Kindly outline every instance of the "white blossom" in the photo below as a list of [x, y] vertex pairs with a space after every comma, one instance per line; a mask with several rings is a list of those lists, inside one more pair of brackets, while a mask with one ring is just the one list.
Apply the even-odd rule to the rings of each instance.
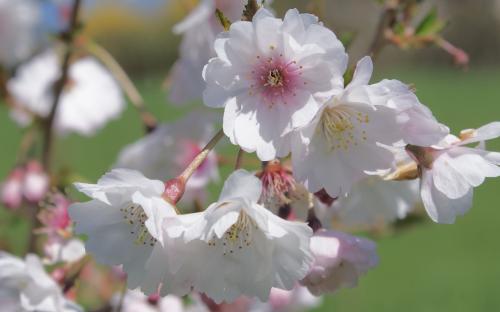
[[359, 277], [378, 264], [378, 257], [376, 253], [376, 246], [372, 241], [362, 238], [355, 237], [341, 232], [319, 230], [311, 239], [311, 249], [315, 257], [315, 261], [310, 272], [300, 283], [307, 287], [312, 294], [319, 295], [329, 292], [334, 292], [343, 287], [356, 287]]
[[298, 284], [291, 290], [284, 290], [275, 288], [271, 289], [270, 297], [268, 302], [262, 302], [255, 300], [256, 302], [250, 307], [249, 312], [299, 312], [304, 311], [318, 307], [322, 303], [322, 298], [312, 295], [307, 288]]
[[[55, 128], [59, 134], [65, 134], [73, 132], [88, 136], [93, 134], [110, 120], [118, 117], [124, 108], [125, 103], [119, 87], [109, 72], [93, 58], [87, 57], [76, 61], [70, 66], [68, 82], [63, 91], [55, 119]], [[55, 83], [60, 77], [60, 71], [61, 65], [56, 50], [47, 50], [19, 68], [15, 76], [7, 82], [9, 92], [20, 106], [13, 111], [12, 116], [20, 125], [28, 125], [31, 121], [31, 117], [23, 109], [47, 118], [53, 104], [54, 95], [52, 91]]]
[[440, 223], [455, 223], [456, 216], [465, 214], [472, 206], [474, 188], [482, 184], [487, 177], [500, 177], [500, 153], [487, 151], [480, 148], [472, 148], [467, 145], [500, 137], [500, 122], [494, 122], [477, 129], [464, 132], [465, 138], [462, 140], [450, 135], [437, 146], [426, 148], [411, 146], [406, 148], [418, 163], [421, 175], [420, 194], [426, 210], [433, 221]]
[[0, 64], [9, 68], [25, 60], [33, 54], [39, 43], [37, 31], [41, 22], [41, 16], [40, 7], [38, 1], [32, 0], [0, 0]]
[[175, 296], [167, 296], [162, 298], [156, 295], [153, 295], [148, 297], [137, 290], [130, 290], [125, 293], [122, 303], [120, 300], [121, 294], [117, 294], [112, 301], [112, 305], [116, 308], [121, 307], [121, 311], [126, 312], [182, 312], [186, 311], [182, 299]]
[[86, 234], [88, 238], [85, 244], [87, 251], [93, 255], [97, 261], [109, 265], [123, 265], [123, 269], [128, 275], [128, 285], [132, 290], [140, 285], [144, 277], [146, 264], [153, 256], [153, 250], [160, 245], [157, 241], [161, 240], [160, 231], [162, 221], [166, 216], [175, 215], [175, 209], [162, 198], [165, 187], [163, 182], [156, 180], [149, 180], [137, 171], [125, 169], [115, 169], [102, 177], [97, 184], [89, 184], [79, 183], [75, 184], [77, 189], [93, 199], [84, 203], [74, 203], [69, 208], [69, 215], [76, 224], [75, 229], [76, 234]]
[[332, 197], [337, 197], [349, 192], [353, 185], [370, 175], [378, 175], [394, 167], [396, 159], [390, 148], [393, 145], [402, 145], [405, 141], [412, 142], [417, 141], [432, 145], [446, 134], [447, 128], [439, 124], [425, 106], [421, 105], [409, 88], [398, 82], [384, 82], [374, 85], [368, 85], [372, 73], [373, 67], [370, 57], [366, 57], [359, 61], [352, 80], [343, 92], [328, 100], [316, 115], [311, 123], [301, 128], [293, 135], [292, 150], [292, 158], [294, 173], [298, 181], [302, 183], [313, 193], [323, 189]]
[[[171, 102], [178, 104], [201, 98], [205, 84], [202, 75], [203, 68], [211, 58], [216, 56], [213, 44], [217, 36], [223, 29], [214, 13], [216, 8], [220, 9], [229, 20], [236, 21], [240, 19], [247, 0], [202, 0], [194, 10], [185, 18], [173, 28], [174, 33], [179, 34], [183, 36], [179, 51], [180, 57], [173, 66], [169, 79], [171, 81], [169, 97]], [[267, 6], [271, 1], [266, 1]]]
[[4, 252], [0, 252], [0, 301], [2, 305], [2, 311], [11, 312], [25, 311], [42, 312], [68, 312], [83, 311], [79, 306], [65, 298], [61, 290], [57, 284], [45, 271], [40, 260], [36, 255], [28, 254], [24, 261], [16, 257]]
[[405, 218], [410, 211], [412, 211], [419, 202], [419, 197], [418, 192], [419, 184], [417, 180], [407, 181], [386, 181], [377, 176], [372, 176], [364, 179], [353, 186], [350, 193], [336, 199], [331, 208], [337, 221], [344, 225], [352, 227], [370, 227]]
[[204, 293], [217, 303], [234, 301], [240, 296], [257, 297], [263, 301], [267, 300], [272, 287], [291, 290], [297, 281], [306, 275], [312, 260], [309, 248], [309, 241], [312, 231], [305, 223], [286, 221], [273, 214], [264, 207], [257, 204], [262, 191], [261, 183], [257, 178], [244, 170], [239, 170], [232, 173], [225, 183], [219, 200], [211, 205], [203, 212], [178, 216], [166, 219], [164, 225], [164, 243], [172, 276], [160, 276], [159, 272], [164, 271], [165, 261], [150, 264], [152, 288], [163, 281], [162, 294], [171, 293], [170, 288], [184, 285], [186, 289]]
[[327, 96], [341, 92], [343, 84], [343, 74], [348, 60], [343, 46], [334, 33], [320, 24], [315, 16], [307, 14], [301, 14], [296, 10], [289, 10], [283, 20], [276, 18], [266, 9], [260, 9], [254, 17], [252, 22], [240, 21], [232, 24], [229, 31], [221, 34], [216, 40], [214, 45], [217, 55], [204, 67], [204, 78], [207, 84], [204, 94], [204, 102], [209, 107], [225, 107], [223, 125], [224, 131], [233, 144], [237, 144], [247, 152], [257, 152], [257, 156], [264, 161], [287, 155], [290, 150], [290, 138], [288, 134], [293, 130], [310, 122]]

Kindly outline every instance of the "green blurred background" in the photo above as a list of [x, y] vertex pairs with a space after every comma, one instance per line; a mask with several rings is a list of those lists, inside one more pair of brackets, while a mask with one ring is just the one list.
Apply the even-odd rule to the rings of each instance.
[[[395, 235], [384, 235], [378, 239], [380, 266], [361, 279], [359, 288], [343, 290], [326, 298], [324, 305], [316, 311], [500, 311], [500, 244], [498, 240], [500, 227], [500, 206], [498, 198], [500, 183], [500, 179], [488, 181], [476, 190], [473, 209], [453, 225], [437, 225], [429, 221], [406, 228]], [[416, 85], [418, 98], [432, 109], [438, 119], [449, 126], [455, 133], [465, 128], [472, 128], [500, 119], [500, 48], [499, 31], [500, 5], [495, 1], [439, 1], [440, 13], [451, 20], [445, 33], [450, 40], [462, 47], [471, 54], [471, 63], [467, 71], [451, 66], [449, 58], [436, 48], [407, 52], [387, 47], [375, 65], [375, 81], [384, 78], [394, 78]], [[167, 5], [137, 8], [138, 1], [103, 1], [99, 4], [89, 5], [86, 10], [87, 33], [95, 38], [112, 52], [132, 76], [145, 98], [148, 107], [163, 121], [174, 121], [193, 108], [201, 106], [201, 101], [178, 108], [168, 103], [162, 84], [170, 66], [176, 58], [179, 39], [171, 34], [171, 26], [185, 14], [185, 8], [173, 0]], [[134, 110], [130, 106], [121, 119], [111, 123], [95, 137], [84, 138], [73, 135], [58, 141], [56, 161], [59, 167], [71, 167], [93, 182], [109, 168], [123, 146], [141, 137], [143, 132]], [[357, 1], [328, 0], [326, 10], [322, 12], [326, 23], [337, 31], [353, 31], [358, 35], [353, 45], [353, 59], [361, 55], [377, 21], [380, 9], [371, 0]], [[3, 104], [0, 108], [0, 177], [5, 177], [13, 166], [22, 132], [10, 119]], [[0, 248], [20, 253], [24, 252], [27, 227], [23, 221], [0, 208]], [[306, 1], [275, 0], [278, 15], [289, 7], [306, 8]], [[228, 146], [223, 149], [228, 158], [234, 157], [235, 148]], [[500, 139], [488, 145], [488, 149], [500, 151]]]

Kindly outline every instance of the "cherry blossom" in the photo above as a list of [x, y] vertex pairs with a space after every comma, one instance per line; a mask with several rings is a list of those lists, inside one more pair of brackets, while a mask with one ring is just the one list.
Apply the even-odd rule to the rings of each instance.
[[188, 310], [184, 308], [184, 306], [182, 299], [175, 296], [167, 296], [162, 298], [157, 295], [153, 295], [148, 297], [136, 290], [132, 291], [130, 290], [126, 292], [122, 302], [120, 302], [121, 293], [113, 298], [113, 306], [116, 308], [120, 307], [122, 312], [183, 312]]
[[85, 254], [85, 249], [84, 244], [80, 239], [73, 236], [73, 232], [72, 223], [68, 213], [68, 208], [71, 203], [65, 196], [59, 193], [49, 194], [47, 201], [51, 202], [44, 205], [43, 210], [38, 214], [38, 218], [44, 227], [37, 230], [38, 233], [47, 235], [47, 239], [44, 244], [45, 258], [43, 263], [52, 264], [63, 262], [68, 263], [79, 261]]
[[482, 184], [487, 177], [500, 177], [500, 152], [490, 152], [480, 148], [467, 147], [470, 143], [478, 143], [500, 137], [500, 122], [493, 122], [475, 130], [467, 130], [462, 133], [462, 140], [450, 135], [437, 146], [427, 148], [410, 145], [406, 149], [419, 165], [421, 179], [420, 194], [426, 210], [432, 220], [439, 223], [455, 223], [456, 216], [465, 214], [472, 206], [474, 188]]
[[24, 167], [16, 167], [2, 184], [0, 188], [1, 192], [1, 203], [6, 207], [12, 209], [16, 209], [20, 208], [23, 202], [23, 183], [25, 172]]
[[26, 166], [26, 171], [24, 176], [23, 185], [23, 194], [26, 199], [29, 203], [37, 203], [44, 198], [49, 188], [50, 184], [49, 177], [43, 169], [41, 164], [37, 161], [31, 160]]
[[11, 312], [23, 311], [64, 312], [70, 312], [83, 311], [83, 309], [74, 303], [65, 298], [61, 290], [57, 284], [46, 272], [40, 260], [36, 255], [28, 254], [24, 261], [12, 255], [0, 251], [0, 300], [2, 303], [2, 311]]
[[[169, 97], [170, 101], [176, 104], [181, 104], [193, 100], [201, 98], [205, 84], [202, 75], [203, 69], [205, 65], [211, 58], [216, 56], [214, 48], [214, 42], [218, 33], [224, 30], [214, 14], [216, 8], [220, 9], [229, 20], [236, 21], [240, 19], [245, 5], [247, 1], [241, 0], [202, 0], [196, 8], [184, 19], [173, 28], [174, 33], [179, 34], [183, 36], [179, 51], [180, 57], [173, 66], [169, 79], [171, 83]], [[272, 1], [266, 1], [267, 6]]]
[[0, 43], [0, 64], [6, 67], [11, 67], [27, 59], [35, 50], [38, 46], [39, 42], [37, 31], [41, 23], [41, 14], [38, 1], [32, 0], [0, 0]]
[[204, 78], [207, 84], [204, 94], [204, 103], [210, 107], [225, 107], [223, 125], [225, 134], [229, 137], [232, 143], [238, 145], [247, 152], [257, 152], [257, 156], [264, 161], [288, 155], [290, 148], [290, 139], [288, 135], [291, 131], [310, 122], [327, 96], [341, 92], [343, 84], [343, 75], [347, 62], [347, 57], [343, 46], [334, 33], [320, 24], [317, 17], [307, 14], [301, 14], [296, 10], [289, 10], [283, 20], [276, 18], [267, 10], [262, 8], [255, 15], [252, 22], [240, 21], [232, 24], [229, 31], [219, 35], [214, 44], [217, 55], [204, 67]]
[[447, 128], [439, 124], [408, 88], [397, 82], [385, 82], [374, 85], [368, 85], [373, 67], [370, 57], [366, 57], [358, 62], [353, 78], [344, 91], [327, 101], [309, 124], [301, 128], [293, 135], [292, 158], [294, 174], [298, 182], [303, 183], [311, 192], [315, 193], [323, 189], [333, 198], [349, 192], [353, 185], [370, 175], [378, 175], [394, 167], [396, 160], [395, 156], [389, 148], [393, 145], [400, 145], [406, 141], [411, 142], [417, 141], [433, 145], [446, 134]]
[[343, 287], [355, 287], [360, 276], [378, 264], [378, 257], [375, 250], [375, 244], [371, 241], [339, 232], [320, 230], [311, 238], [311, 249], [315, 257], [315, 261], [310, 272], [300, 283], [307, 287], [312, 294], [319, 295], [329, 292], [334, 292]]
[[418, 190], [419, 184], [417, 180], [407, 181], [386, 181], [377, 176], [368, 177], [354, 185], [350, 193], [344, 196], [340, 196], [333, 204], [331, 208], [337, 221], [344, 225], [351, 227], [371, 227], [385, 224], [400, 219], [404, 219], [410, 211], [412, 211], [419, 202]]
[[85, 234], [89, 237], [85, 244], [87, 251], [93, 255], [97, 261], [110, 265], [123, 265], [123, 269], [128, 275], [128, 285], [132, 290], [140, 285], [144, 277], [146, 263], [152, 259], [154, 247], [158, 247], [157, 241], [161, 239], [161, 223], [166, 216], [175, 215], [175, 209], [161, 198], [165, 188], [163, 182], [156, 180], [149, 180], [137, 171], [126, 169], [115, 169], [105, 175], [95, 184], [75, 183], [76, 188], [81, 192], [92, 198], [92, 200], [84, 203], [74, 203], [69, 208], [69, 215], [75, 223], [75, 233], [80, 234]]
[[[168, 266], [175, 272], [171, 278], [165, 277], [161, 291], [162, 295], [171, 292], [170, 288], [180, 284], [187, 288], [205, 294], [217, 303], [234, 301], [240, 296], [257, 297], [266, 302], [272, 287], [291, 290], [297, 281], [304, 277], [308, 270], [312, 260], [308, 245], [312, 230], [304, 223], [287, 221], [278, 217], [257, 203], [262, 193], [262, 187], [259, 179], [241, 168], [230, 175], [225, 183], [218, 201], [212, 204], [203, 212], [178, 216], [165, 219], [163, 240], [168, 259]], [[164, 271], [165, 261], [150, 264], [149, 269], [155, 273], [147, 277], [152, 281], [161, 277], [158, 272]]]
[[[109, 120], [117, 118], [123, 110], [125, 103], [120, 90], [114, 79], [108, 71], [94, 59], [89, 56], [73, 63], [69, 70], [69, 81], [64, 89], [57, 112], [55, 123], [55, 128], [59, 134], [65, 134], [73, 132], [88, 136], [92, 135], [106, 124]], [[15, 77], [8, 81], [7, 86], [10, 93], [19, 105], [12, 113], [13, 118], [22, 126], [31, 123], [32, 117], [26, 113], [25, 109], [45, 118], [49, 113], [53, 103], [53, 95], [51, 91], [55, 82], [60, 78], [60, 61], [56, 50], [47, 50], [19, 68]]]
[[299, 312], [318, 307], [321, 303], [322, 299], [311, 294], [307, 288], [297, 284], [292, 290], [284, 290], [275, 288], [271, 289], [269, 301], [265, 303], [259, 301], [255, 302], [249, 310], [249, 312]]

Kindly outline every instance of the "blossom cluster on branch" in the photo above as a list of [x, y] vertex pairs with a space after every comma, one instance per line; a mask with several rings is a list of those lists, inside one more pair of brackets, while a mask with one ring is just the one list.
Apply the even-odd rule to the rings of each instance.
[[[0, 300], [11, 311], [81, 311], [76, 290], [79, 282], [108, 281], [111, 286], [99, 290], [106, 311], [296, 311], [319, 305], [319, 296], [357, 285], [360, 278], [379, 263], [375, 241], [351, 234], [361, 229], [371, 229], [400, 220], [417, 211], [421, 202], [430, 219], [438, 223], [452, 223], [471, 208], [473, 192], [488, 177], [500, 177], [500, 153], [486, 150], [484, 142], [500, 137], [500, 122], [493, 122], [476, 129], [462, 130], [457, 137], [421, 102], [410, 85], [393, 78], [371, 83], [374, 66], [371, 56], [352, 61], [339, 37], [315, 16], [290, 8], [281, 19], [269, 7], [270, 1], [203, 0], [173, 31], [183, 35], [179, 58], [169, 74], [170, 101], [180, 104], [199, 97], [208, 108], [173, 123], [158, 123], [126, 73], [106, 50], [80, 33], [79, 12], [81, 0], [75, 0], [70, 7], [66, 1], [54, 4], [61, 13], [61, 42], [40, 45], [34, 54], [36, 42], [30, 39], [37, 20], [20, 21], [10, 16], [5, 25], [19, 29], [19, 36], [27, 42], [16, 41], [0, 24], [0, 42], [15, 42], [0, 50], [2, 94], [13, 119], [26, 130], [18, 157], [18, 163], [1, 187], [1, 203], [15, 213], [23, 213], [30, 221], [29, 253], [24, 260], [5, 252], [0, 252]], [[135, 107], [148, 133], [122, 150], [113, 166], [95, 183], [82, 182], [75, 174], [52, 170], [54, 139], [72, 132], [89, 137], [123, 112], [127, 97]], [[405, 23], [390, 10], [408, 10], [406, 1], [400, 0], [385, 9], [371, 55], [375, 56], [383, 44], [403, 38], [394, 31], [396, 23]], [[214, 146], [225, 137], [239, 149], [233, 171], [226, 177], [217, 199], [210, 203], [209, 184], [220, 181], [223, 170], [218, 169], [229, 161]], [[412, 34], [415, 41], [425, 34], [442, 43], [438, 30], [429, 31], [437, 17], [431, 16]], [[36, 11], [32, 0], [13, 3], [0, 0], [0, 17], [7, 13], [15, 14], [23, 4]], [[83, 201], [69, 198], [68, 185], [75, 181], [74, 188], [91, 200]], [[248, 162], [254, 152], [261, 169], [250, 171]], [[216, 108], [222, 112], [222, 129], [216, 133]], [[94, 262], [113, 268], [106, 271]]]

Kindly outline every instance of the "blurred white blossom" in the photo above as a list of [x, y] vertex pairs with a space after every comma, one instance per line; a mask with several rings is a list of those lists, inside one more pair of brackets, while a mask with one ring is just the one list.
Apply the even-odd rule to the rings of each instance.
[[60, 288], [57, 284], [46, 272], [40, 260], [36, 255], [28, 254], [24, 261], [12, 255], [0, 251], [0, 299], [2, 311], [9, 312], [27, 311], [40, 312], [70, 312], [83, 311], [83, 309], [74, 303], [65, 298]]
[[[192, 113], [185, 118], [171, 124], [161, 124], [153, 132], [124, 148], [120, 153], [114, 167], [119, 168], [127, 168], [141, 171], [147, 178], [163, 180], [173, 178], [180, 174], [201, 150], [215, 132], [213, 119], [208, 113]], [[204, 199], [206, 195], [206, 186], [211, 182], [217, 182], [219, 178], [217, 155], [213, 150], [204, 162], [194, 173], [187, 183], [183, 201], [187, 202], [194, 199]]]
[[39, 43], [39, 36], [38, 32], [41, 22], [41, 14], [39, 1], [33, 0], [0, 0], [0, 66], [4, 66], [9, 68], [25, 60], [33, 54]]
[[[92, 135], [109, 121], [118, 117], [124, 109], [125, 103], [120, 89], [111, 74], [99, 63], [90, 56], [76, 61], [70, 66], [68, 81], [62, 93], [55, 118], [55, 128], [60, 135], [75, 132], [87, 136]], [[53, 104], [54, 95], [53, 91], [54, 85], [60, 77], [61, 64], [56, 50], [47, 50], [19, 68], [14, 77], [8, 81], [7, 86], [9, 92], [15, 99], [18, 105], [12, 113], [13, 118], [21, 125], [28, 125], [33, 118], [23, 109], [42, 117], [47, 117]]]

